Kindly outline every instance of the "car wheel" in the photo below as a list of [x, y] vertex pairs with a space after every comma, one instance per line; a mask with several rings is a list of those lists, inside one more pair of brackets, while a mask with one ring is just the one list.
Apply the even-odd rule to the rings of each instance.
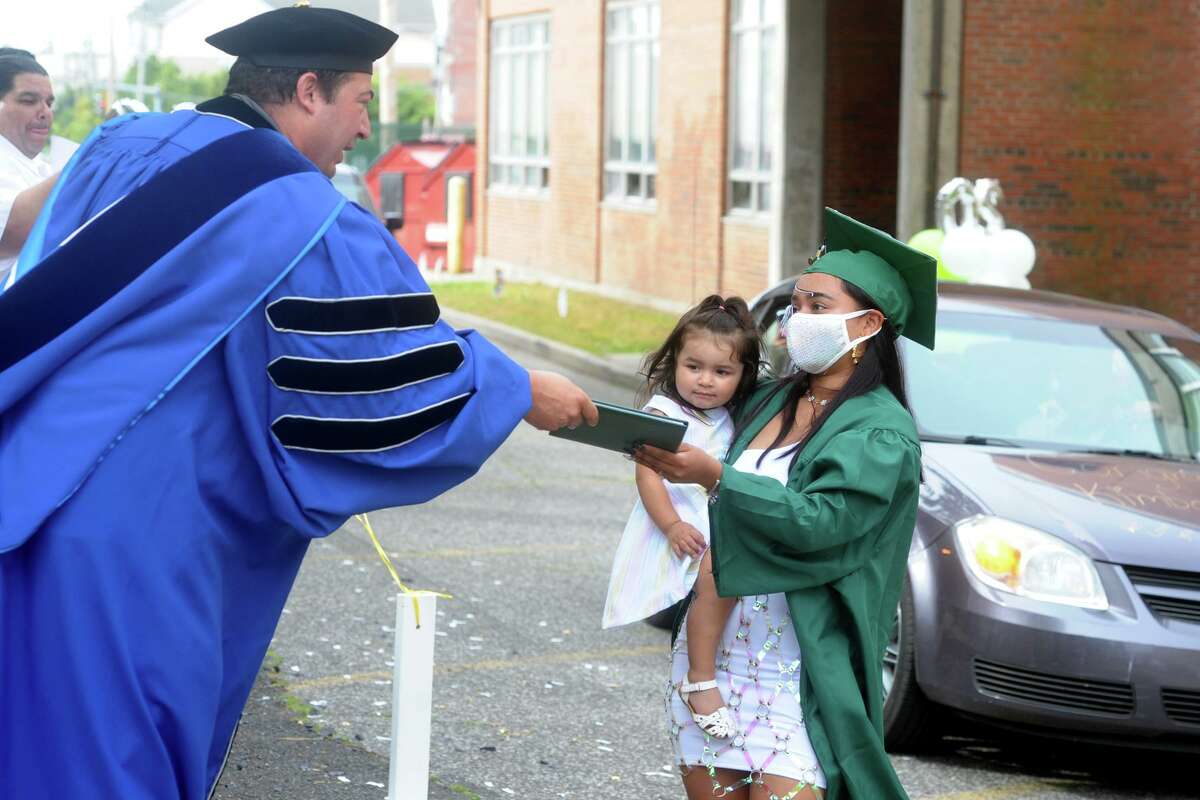
[[925, 697], [916, 681], [915, 660], [915, 620], [911, 590], [906, 580], [894, 622], [892, 634], [884, 653], [882, 670], [884, 698], [883, 723], [886, 748], [892, 752], [919, 752], [928, 750], [940, 740], [941, 724], [939, 708]]

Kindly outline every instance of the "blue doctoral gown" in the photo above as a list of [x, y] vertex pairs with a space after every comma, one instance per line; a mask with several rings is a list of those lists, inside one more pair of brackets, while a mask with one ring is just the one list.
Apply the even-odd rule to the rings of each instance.
[[[352, 513], [428, 500], [471, 476], [526, 414], [531, 403], [527, 373], [474, 332], [456, 332], [439, 319], [436, 303], [411, 261], [372, 215], [342, 199], [325, 177], [310, 168], [267, 182], [220, 211], [96, 307], [0, 372], [0, 795], [16, 799], [202, 800], [214, 785], [251, 686], [309, 542], [338, 529]], [[208, 146], [250, 130], [275, 149], [291, 146], [252, 110], [227, 97], [205, 111], [131, 116], [108, 122], [72, 160], [33, 233], [15, 285], [0, 300], [0, 311], [21, 316], [32, 329], [66, 308], [125, 258], [179, 216], [188, 188], [174, 187], [176, 201], [145, 206], [139, 188]], [[22, 289], [71, 260], [78, 279], [42, 295], [37, 308], [16, 304]], [[82, 225], [93, 251], [66, 259], [72, 237]], [[135, 213], [145, 224], [132, 236], [116, 223], [120, 213]]]

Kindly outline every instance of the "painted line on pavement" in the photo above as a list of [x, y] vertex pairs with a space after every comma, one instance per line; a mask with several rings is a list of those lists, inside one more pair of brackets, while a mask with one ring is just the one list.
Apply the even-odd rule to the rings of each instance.
[[[435, 675], [447, 675], [465, 672], [519, 669], [537, 666], [651, 656], [658, 656], [666, 663], [669, 650], [663, 644], [619, 648], [614, 648], [586, 651], [570, 651], [523, 658], [485, 660], [434, 665]], [[327, 676], [304, 680], [288, 682], [288, 689], [294, 691], [350, 685], [390, 679], [393, 674], [390, 670]]]

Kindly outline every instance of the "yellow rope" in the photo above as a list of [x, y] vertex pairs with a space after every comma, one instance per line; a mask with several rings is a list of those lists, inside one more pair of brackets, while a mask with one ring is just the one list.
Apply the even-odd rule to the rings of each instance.
[[451, 595], [423, 590], [412, 590], [402, 582], [391, 560], [381, 544], [366, 513], [355, 515], [355, 519], [362, 525], [368, 534], [377, 553], [390, 573], [392, 578], [403, 594], [412, 599], [416, 628], [421, 628], [419, 597], [423, 595], [434, 595], [446, 599], [451, 599]]

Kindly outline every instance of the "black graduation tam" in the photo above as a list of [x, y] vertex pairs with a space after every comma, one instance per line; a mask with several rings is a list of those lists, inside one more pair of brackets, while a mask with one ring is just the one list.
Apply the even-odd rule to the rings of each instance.
[[372, 63], [384, 55], [398, 38], [396, 34], [384, 27], [352, 14], [329, 8], [313, 8], [299, 3], [294, 7], [281, 8], [266, 12], [207, 37], [206, 41], [221, 50], [257, 66], [372, 73]]

